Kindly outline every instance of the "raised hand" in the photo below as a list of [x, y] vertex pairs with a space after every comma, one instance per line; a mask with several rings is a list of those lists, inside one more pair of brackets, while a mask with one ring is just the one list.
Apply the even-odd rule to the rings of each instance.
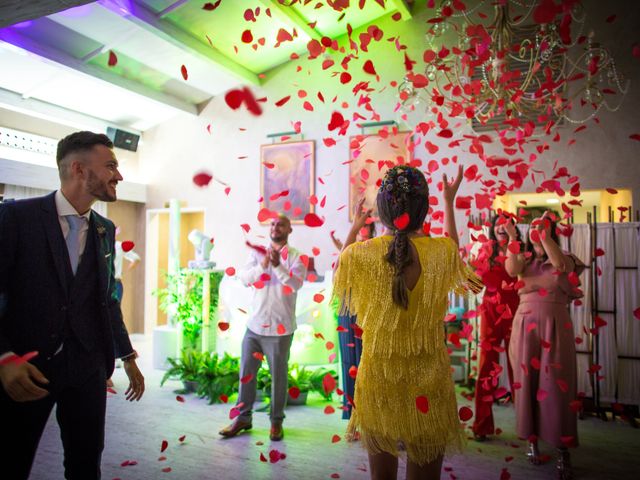
[[517, 236], [516, 227], [511, 219], [507, 219], [506, 223], [504, 224], [504, 228], [510, 240], [516, 240]]
[[274, 248], [272, 248], [269, 253], [269, 257], [271, 264], [273, 267], [277, 267], [280, 263], [280, 252]]
[[463, 177], [464, 170], [462, 165], [459, 165], [457, 176], [450, 184], [446, 174], [443, 174], [442, 181], [443, 179], [443, 195], [445, 202], [453, 204], [454, 200]]
[[364, 209], [365, 198], [363, 196], [358, 202], [354, 211], [354, 218], [352, 226], [352, 230], [358, 231], [366, 225], [367, 221], [371, 215], [373, 209]]

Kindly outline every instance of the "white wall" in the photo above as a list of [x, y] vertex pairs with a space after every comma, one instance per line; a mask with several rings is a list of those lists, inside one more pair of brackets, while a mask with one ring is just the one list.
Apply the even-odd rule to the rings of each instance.
[[[403, 55], [388, 38], [397, 36], [411, 58], [420, 62], [424, 48], [424, 30], [429, 14], [424, 11], [408, 22], [394, 22], [389, 17], [377, 23], [385, 35], [381, 42], [371, 42], [368, 53], [350, 62], [349, 71], [355, 79], [345, 88], [329, 75], [333, 71], [341, 71], [339, 65], [343, 55], [333, 55], [337, 65], [323, 72], [318, 61], [297, 60], [270, 72], [264, 87], [254, 90], [257, 97], [267, 96], [264, 114], [256, 118], [244, 110], [230, 111], [222, 97], [216, 98], [205, 108], [199, 118], [178, 117], [146, 132], [143, 137], [146, 146], [140, 157], [141, 174], [148, 184], [148, 207], [161, 207], [170, 197], [183, 200], [193, 207], [203, 206], [207, 208], [206, 229], [216, 240], [216, 259], [221, 267], [241, 264], [248, 254], [240, 224], [249, 223], [252, 227], [251, 236], [268, 233], [266, 228], [259, 226], [256, 216], [259, 209], [259, 145], [269, 143], [266, 134], [291, 130], [291, 122], [301, 121], [304, 138], [316, 140], [316, 172], [325, 182], [325, 186], [316, 181], [316, 196], [327, 196], [326, 207], [316, 211], [328, 219], [323, 227], [313, 229], [295, 225], [291, 243], [309, 253], [314, 245], [323, 252], [317, 260], [317, 271], [329, 270], [335, 250], [329, 239], [329, 231], [335, 229], [340, 237], [345, 237], [349, 226], [347, 209], [336, 211], [341, 205], [348, 204], [348, 166], [341, 164], [348, 160], [348, 136], [362, 133], [353, 124], [345, 137], [333, 137], [339, 142], [335, 147], [326, 148], [321, 139], [330, 136], [327, 127], [332, 111], [339, 108], [342, 101], [349, 102], [349, 108], [341, 111], [349, 118], [357, 98], [349, 91], [358, 80], [372, 80], [372, 102], [382, 120], [399, 119], [393, 110], [396, 104], [396, 90], [388, 85], [391, 80], [401, 81], [404, 72]], [[624, 3], [625, 12], [619, 12], [615, 24], [604, 24], [604, 18], [613, 13], [608, 5], [589, 0], [590, 17], [601, 39], [612, 48], [620, 70], [631, 73], [632, 89], [622, 109], [615, 114], [602, 113], [599, 125], [592, 124], [584, 131], [576, 135], [577, 144], [566, 148], [573, 126], [560, 129], [562, 141], [556, 144], [537, 161], [534, 168], [553, 174], [552, 167], [556, 160], [580, 178], [582, 189], [607, 187], [632, 188], [636, 207], [640, 201], [640, 143], [629, 139], [631, 133], [640, 133], [639, 113], [640, 87], [639, 63], [630, 53], [640, 14], [640, 5]], [[430, 132], [427, 138], [443, 148], [433, 157], [420, 146], [414, 157], [426, 161], [456, 155], [464, 164], [481, 163], [464, 148], [450, 150]], [[193, 185], [191, 178], [198, 169], [206, 169], [232, 186], [229, 197], [225, 196], [222, 186], [213, 182], [203, 190]], [[373, 61], [382, 81], [362, 73], [361, 66], [369, 57]], [[480, 184], [462, 185], [461, 195], [479, 192]], [[274, 102], [289, 94], [292, 98], [283, 108], [275, 108]], [[313, 113], [302, 109], [303, 100], [308, 100], [316, 107]], [[305, 89], [309, 97], [299, 100], [296, 91]], [[319, 89], [325, 97], [325, 106], [315, 97]], [[536, 188], [529, 180], [522, 189], [532, 191]], [[459, 212], [459, 225], [467, 224], [463, 212]], [[434, 176], [434, 184], [441, 179], [442, 167]], [[523, 156], [526, 160], [535, 149], [533, 145]], [[332, 105], [333, 95], [339, 95], [338, 101]], [[211, 123], [211, 135], [205, 128]], [[446, 172], [454, 171], [450, 164]]]

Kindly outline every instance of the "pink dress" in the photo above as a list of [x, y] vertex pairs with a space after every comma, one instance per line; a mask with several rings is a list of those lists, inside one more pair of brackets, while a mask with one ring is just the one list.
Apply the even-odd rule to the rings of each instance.
[[[569, 313], [569, 302], [582, 296], [582, 292], [570, 282], [568, 273], [558, 273], [550, 261], [534, 260], [527, 264], [520, 278], [525, 284], [519, 291], [520, 303], [514, 316], [509, 349], [514, 378], [516, 421], [516, 433], [520, 438], [532, 440], [538, 438], [558, 448], [578, 445], [576, 412], [571, 409], [571, 402], [576, 400], [576, 357], [573, 325]], [[584, 264], [572, 254], [568, 254], [575, 263], [574, 272], [579, 275], [584, 268]]]

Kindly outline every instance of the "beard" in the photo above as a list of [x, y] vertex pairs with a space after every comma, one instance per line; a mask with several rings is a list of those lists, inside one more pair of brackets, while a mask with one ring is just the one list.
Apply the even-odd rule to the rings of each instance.
[[109, 184], [105, 182], [100, 180], [90, 169], [87, 181], [87, 192], [96, 198], [101, 201], [109, 202], [113, 202], [117, 200], [116, 194], [112, 194], [109, 189]]
[[277, 235], [279, 234], [271, 234], [270, 237], [270, 239], [274, 242], [279, 243], [284, 242], [288, 239], [287, 235], [283, 234]]

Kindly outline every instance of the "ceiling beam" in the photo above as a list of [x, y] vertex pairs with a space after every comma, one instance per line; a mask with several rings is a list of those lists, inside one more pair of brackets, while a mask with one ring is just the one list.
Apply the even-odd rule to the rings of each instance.
[[26, 50], [38, 56], [60, 65], [110, 83], [158, 102], [194, 115], [198, 113], [195, 105], [173, 96], [153, 90], [137, 82], [125, 78], [104, 69], [85, 63], [81, 60], [48, 45], [42, 45], [10, 28], [0, 30], [0, 40], [22, 49]]
[[276, 0], [260, 0], [266, 7], [276, 11], [288, 20], [293, 23], [293, 25], [301, 30], [311, 38], [317, 40], [321, 40], [322, 36], [319, 32], [310, 26], [303, 17], [299, 15], [295, 9], [291, 6], [284, 6]]
[[31, 20], [55, 13], [77, 6], [90, 3], [94, 0], [31, 0], [27, 1], [23, 0], [4, 0], [0, 2], [0, 28], [8, 26], [25, 21]]
[[412, 14], [409, 6], [406, 0], [390, 0], [390, 3], [395, 6], [397, 10], [401, 13], [403, 22], [412, 18]]
[[244, 81], [257, 86], [261, 83], [258, 75], [232, 60], [213, 47], [207, 45], [190, 33], [161, 18], [154, 12], [144, 5], [133, 0], [128, 0], [126, 9], [113, 0], [98, 0], [99, 4], [113, 12], [134, 23], [175, 46], [205, 60], [216, 64]]
[[183, 6], [189, 1], [187, 0], [176, 0], [174, 3], [169, 5], [162, 10], [157, 14], [158, 18], [162, 18], [170, 13], [177, 10]]
[[0, 107], [9, 110], [34, 117], [54, 123], [68, 126], [80, 130], [89, 130], [105, 132], [108, 126], [116, 127], [136, 134], [141, 135], [141, 132], [128, 126], [123, 126], [79, 112], [33, 98], [24, 98], [20, 94], [1, 88], [0, 89]]

